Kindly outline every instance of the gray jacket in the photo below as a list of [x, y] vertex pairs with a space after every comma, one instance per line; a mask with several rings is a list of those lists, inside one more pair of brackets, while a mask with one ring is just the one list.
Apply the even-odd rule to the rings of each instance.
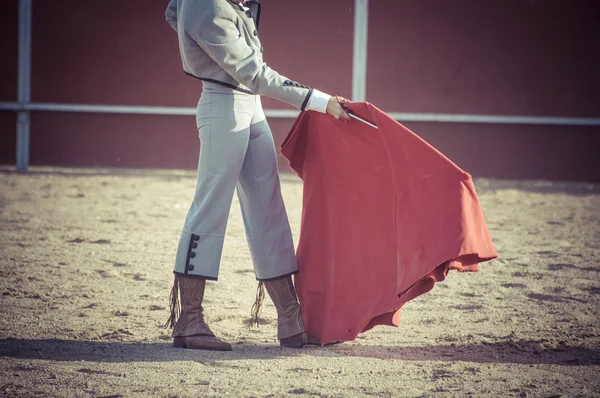
[[166, 20], [178, 34], [180, 53], [185, 73], [199, 79], [218, 83], [246, 93], [268, 96], [288, 103], [302, 110], [306, 108], [313, 89], [290, 80], [268, 67], [262, 58], [262, 49], [257, 30], [258, 17], [256, 8], [253, 10], [256, 24], [251, 11], [246, 12], [243, 7], [228, 0], [171, 0], [166, 11]]

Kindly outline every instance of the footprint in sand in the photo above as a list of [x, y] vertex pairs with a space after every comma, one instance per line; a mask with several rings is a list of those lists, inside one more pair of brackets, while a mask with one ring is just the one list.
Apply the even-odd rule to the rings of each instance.
[[563, 301], [561, 297], [559, 296], [550, 295], [544, 294], [532, 293], [527, 295], [528, 298], [538, 301], [559, 302]]
[[551, 264], [547, 265], [546, 269], [553, 271], [565, 269], [569, 269], [576, 268], [576, 266], [572, 264], [562, 263], [557, 263], [555, 264]]
[[581, 303], [587, 304], [589, 302], [586, 300], [568, 296], [560, 296], [541, 294], [534, 293], [532, 294], [528, 294], [527, 297], [538, 301], [559, 302], [563, 302], [567, 300], [570, 301], [575, 301]]
[[[267, 319], [261, 318], [258, 319], [258, 324], [261, 325], [268, 325], [272, 323], [272, 321]], [[243, 322], [243, 324], [249, 326], [253, 324], [253, 320], [251, 319], [244, 319]], [[235, 316], [231, 316], [230, 319], [239, 319], [239, 317]]]
[[506, 288], [527, 289], [527, 285], [520, 283], [505, 283], [507, 284], [502, 284], [499, 286]]
[[591, 294], [596, 295], [600, 295], [600, 287], [590, 287], [583, 289]]
[[111, 376], [120, 377], [121, 375], [122, 374], [112, 372], [108, 372], [100, 370], [95, 370], [86, 368], [82, 368], [77, 370], [78, 372], [88, 374], [108, 375]]
[[[89, 242], [89, 243], [96, 244], [110, 244], [111, 242], [110, 240], [104, 239], [100, 239], [98, 240]], [[75, 239], [65, 241], [68, 243], [84, 243], [87, 241], [83, 238], [73, 238]]]
[[117, 316], [123, 317], [131, 315], [129, 313], [122, 311], [118, 310], [114, 312], [114, 315]]
[[600, 267], [584, 267], [586, 268], [581, 268], [581, 270], [593, 272], [600, 272]]
[[560, 294], [565, 293], [566, 289], [563, 287], [556, 287], [552, 289], [551, 288], [551, 292], [556, 294]]
[[240, 274], [253, 273], [254, 273], [254, 271], [250, 269], [245, 269], [241, 270], [237, 270], [233, 272]]
[[149, 217], [158, 218], [166, 218], [170, 217], [168, 215], [160, 214], [148, 214]]
[[315, 393], [311, 391], [307, 390], [303, 388], [299, 388], [297, 389], [293, 389], [288, 391], [288, 394], [299, 395], [314, 395]]
[[545, 257], [557, 257], [558, 255], [558, 254], [552, 251], [539, 251], [535, 253]]
[[101, 338], [110, 338], [119, 337], [123, 335], [127, 335], [132, 336], [135, 334], [130, 331], [126, 329], [119, 329], [112, 332], [109, 332], [102, 335]]
[[453, 379], [457, 377], [459, 373], [452, 372], [442, 369], [434, 369], [432, 373], [432, 377], [431, 375], [432, 380], [449, 379]]
[[474, 304], [468, 304], [464, 305], [461, 305], [449, 306], [449, 308], [465, 311], [475, 311], [480, 310], [484, 307], [482, 305]]
[[472, 298], [475, 297], [481, 297], [481, 295], [477, 295], [476, 293], [472, 292], [467, 292], [465, 293], [460, 293], [461, 296], [466, 297]]
[[98, 269], [94, 271], [96, 271], [102, 278], [109, 278], [112, 276], [108, 274], [106, 270]]

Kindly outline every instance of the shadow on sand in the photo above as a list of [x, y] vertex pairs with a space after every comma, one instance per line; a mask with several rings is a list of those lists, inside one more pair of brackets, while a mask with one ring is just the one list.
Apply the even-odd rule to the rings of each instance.
[[600, 366], [600, 349], [583, 347], [563, 346], [553, 349], [543, 349], [537, 341], [523, 340], [483, 344], [459, 345], [436, 345], [419, 347], [401, 346], [368, 346], [341, 344], [324, 347], [315, 347], [299, 349], [285, 349], [272, 345], [235, 344], [231, 352], [204, 351], [176, 349], [169, 343], [138, 343], [104, 342], [50, 339], [45, 340], [1, 339], [0, 344], [0, 357], [62, 361], [121, 362], [150, 362], [193, 361], [212, 366], [226, 366], [221, 361], [240, 360], [260, 360], [311, 354], [320, 357], [336, 357], [345, 356], [391, 360], [414, 361], [491, 363], [502, 364], [550, 364], [566, 366]]
[[553, 349], [544, 348], [538, 341], [530, 340], [511, 340], [501, 342], [458, 345], [436, 345], [415, 347], [403, 346], [346, 346], [340, 345], [331, 350], [339, 355], [409, 361], [469, 362], [474, 363], [515, 364], [550, 364], [568, 366], [581, 366], [600, 365], [600, 348], [577, 347], [564, 345]]

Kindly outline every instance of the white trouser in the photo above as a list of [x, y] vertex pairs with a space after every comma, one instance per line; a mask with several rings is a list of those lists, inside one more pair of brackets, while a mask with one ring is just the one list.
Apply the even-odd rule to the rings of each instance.
[[204, 82], [204, 87], [197, 109], [197, 123], [201, 145], [195, 196], [185, 221], [177, 252], [174, 272], [178, 275], [217, 280], [222, 250], [228, 217], [235, 187], [238, 194], [256, 277], [259, 281], [273, 279], [298, 272], [291, 231], [280, 189], [275, 144], [262, 108], [260, 97], [239, 92], [217, 84]]

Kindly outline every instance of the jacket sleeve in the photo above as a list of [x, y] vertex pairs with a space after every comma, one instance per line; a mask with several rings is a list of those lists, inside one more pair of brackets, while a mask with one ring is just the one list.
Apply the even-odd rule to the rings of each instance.
[[177, 32], [178, 28], [177, 27], [177, 0], [171, 0], [168, 5], [165, 14], [166, 20], [175, 31]]
[[199, 20], [198, 28], [192, 33], [199, 46], [222, 68], [237, 81], [247, 87], [256, 94], [271, 97], [290, 104], [301, 110], [305, 109], [312, 92], [311, 88], [299, 84], [290, 80], [268, 67], [263, 61], [261, 53], [250, 46], [240, 32], [236, 24], [237, 20], [232, 16], [209, 13]]

